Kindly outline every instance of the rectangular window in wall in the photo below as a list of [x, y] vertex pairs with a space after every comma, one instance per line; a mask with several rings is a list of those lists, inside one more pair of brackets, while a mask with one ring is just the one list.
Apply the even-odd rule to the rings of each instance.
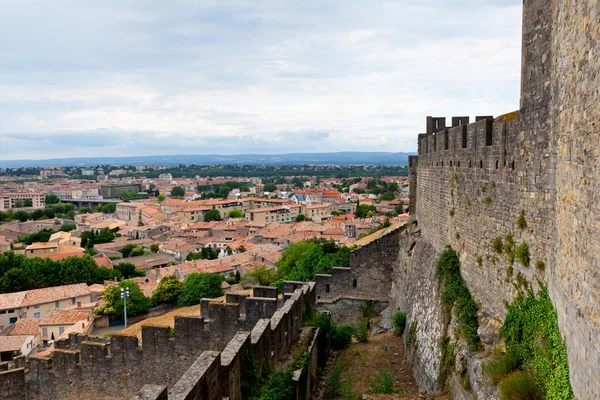
[[62, 335], [64, 332], [64, 327], [59, 327], [59, 335]]
[[36, 313], [34, 313], [34, 318], [39, 319], [40, 317], [40, 313], [38, 312]]
[[48, 336], [48, 332], [46, 327], [43, 327], [42, 330], [42, 336], [46, 337]]
[[465, 125], [463, 125], [462, 134], [462, 148], [467, 148], [467, 137], [468, 139], [467, 132], [467, 126]]

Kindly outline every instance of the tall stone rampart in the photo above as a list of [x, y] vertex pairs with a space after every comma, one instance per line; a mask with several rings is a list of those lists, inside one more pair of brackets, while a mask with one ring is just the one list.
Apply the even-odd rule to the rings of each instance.
[[[410, 246], [432, 247], [426, 254], [440, 253], [447, 244], [456, 249], [461, 260], [461, 272], [474, 298], [480, 305], [480, 324], [484, 327], [500, 327], [506, 312], [503, 302], [513, 300], [517, 287], [531, 284], [536, 288], [538, 280], [548, 285], [550, 296], [557, 310], [560, 329], [566, 340], [571, 382], [576, 398], [600, 398], [600, 272], [600, 214], [598, 196], [600, 146], [598, 142], [600, 111], [600, 4], [595, 0], [567, 1], [525, 0], [523, 4], [523, 32], [521, 102], [519, 111], [494, 118], [478, 116], [472, 124], [464, 117], [454, 117], [448, 127], [445, 118], [427, 117], [425, 133], [418, 135], [418, 156], [410, 162], [411, 204], [419, 237]], [[496, 252], [491, 243], [507, 242], [508, 233], [517, 246], [526, 244], [531, 255], [529, 264], [509, 259], [505, 252]], [[391, 295], [397, 303], [405, 301], [408, 309], [423, 306], [422, 300], [401, 293], [406, 275], [396, 276]], [[419, 255], [413, 251], [406, 260], [408, 269], [424, 267], [416, 264]], [[483, 335], [484, 342], [494, 343], [495, 335]]]

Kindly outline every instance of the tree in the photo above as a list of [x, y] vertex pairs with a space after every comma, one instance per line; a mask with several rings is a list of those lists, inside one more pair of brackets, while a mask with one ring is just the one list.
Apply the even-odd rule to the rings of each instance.
[[21, 269], [17, 268], [12, 268], [5, 273], [0, 279], [0, 293], [18, 292], [30, 289], [34, 286], [30, 278], [26, 272]]
[[165, 275], [160, 281], [158, 285], [154, 290], [152, 294], [152, 300], [154, 305], [163, 304], [177, 304], [178, 298], [184, 288], [184, 283], [179, 280], [176, 276], [172, 275]]
[[198, 304], [202, 298], [215, 298], [223, 295], [223, 291], [221, 284], [223, 281], [223, 276], [214, 274], [193, 272], [185, 278], [184, 282], [185, 286], [179, 297], [178, 305], [183, 306], [188, 306]]
[[283, 253], [281, 259], [277, 262], [278, 274], [280, 280], [284, 279], [302, 281], [310, 281], [314, 280], [316, 274], [330, 274], [332, 267], [336, 266], [341, 267], [348, 267], [350, 264], [350, 248], [336, 245], [334, 241], [328, 241], [324, 239], [315, 239], [307, 241], [303, 241], [289, 245]]
[[44, 213], [42, 209], [37, 209], [33, 211], [30, 216], [31, 216], [31, 219], [35, 220], [39, 220], [39, 219], [44, 217]]
[[107, 214], [114, 213], [116, 209], [116, 208], [115, 204], [111, 203], [109, 203], [102, 206], [101, 211], [102, 213]]
[[219, 211], [215, 209], [211, 209], [204, 214], [204, 220], [205, 222], [216, 221], [221, 221], [221, 215]]
[[44, 211], [44, 215], [48, 218], [50, 219], [55, 218], [55, 211], [51, 208], [45, 208]]
[[91, 213], [91, 209], [86, 207], [83, 207], [78, 210], [79, 215], [80, 214], [82, 214]]
[[153, 243], [150, 247], [151, 252], [153, 253], [157, 253], [159, 250], [159, 243]]
[[304, 183], [302, 179], [298, 177], [296, 177], [292, 179], [292, 182], [295, 187], [301, 189], [304, 187]]
[[157, 201], [160, 203], [164, 201], [165, 200], [165, 196], [161, 194], [160, 193], [157, 197]]
[[81, 239], [81, 247], [88, 248], [92, 248], [95, 244], [99, 244], [111, 242], [115, 239], [115, 233], [108, 228], [104, 228], [97, 234], [93, 231], [86, 231], [82, 232]]
[[[115, 270], [119, 271], [121, 275], [124, 279], [128, 279], [132, 277], [138, 276], [139, 274], [134, 264], [125, 262], [117, 263], [114, 267]], [[139, 272], [143, 273], [143, 270]]]
[[61, 226], [60, 231], [65, 232], [69, 232], [76, 229], [78, 227], [74, 224], [65, 224]]
[[308, 221], [310, 219], [303, 214], [299, 214], [296, 218], [296, 222]]
[[243, 281], [246, 282], [251, 282], [257, 285], [264, 286], [268, 286], [277, 280], [277, 272], [274, 268], [269, 268], [264, 264], [263, 264], [256, 267], [252, 270], [247, 272], [244, 276]]
[[57, 195], [53, 194], [47, 194], [45, 197], [45, 203], [46, 205], [53, 204], [58, 204], [60, 201], [59, 197]]
[[404, 212], [403, 205], [403, 204], [401, 200], [398, 205], [395, 208], [395, 213], [399, 215], [403, 213]]
[[228, 218], [243, 218], [244, 216], [244, 214], [240, 211], [236, 209], [234, 209], [228, 213]]
[[14, 213], [14, 218], [22, 222], [24, 222], [28, 220], [29, 219], [29, 215], [26, 211], [20, 210]]
[[269, 183], [264, 185], [264, 192], [273, 192], [277, 190], [277, 186], [276, 185], [272, 183]]
[[198, 252], [192, 252], [187, 255], [186, 259], [187, 261], [191, 261], [201, 259], [206, 259], [210, 260], [217, 259], [220, 251], [209, 246], [207, 246], [203, 248]]
[[241, 274], [240, 274], [239, 270], [237, 270], [235, 276], [235, 282], [236, 284], [240, 282], [241, 278]]
[[25, 199], [23, 203], [23, 206], [26, 207], [32, 207], [33, 205], [32, 199]]
[[123, 258], [125, 258], [139, 256], [144, 254], [144, 250], [137, 245], [130, 243], [118, 251], [123, 254]]
[[179, 186], [175, 186], [170, 192], [172, 197], [184, 197], [185, 195], [185, 191], [183, 187]]
[[228, 197], [228, 195], [232, 188], [230, 186], [226, 185], [221, 185], [219, 188], [219, 196], [223, 198], [223, 199], [227, 199]]
[[372, 215], [376, 214], [376, 210], [375, 206], [371, 205], [363, 204], [359, 204], [361, 205], [358, 205], [354, 215], [358, 218], [367, 218], [371, 212], [371, 216]]
[[129, 297], [127, 300], [127, 312], [128, 316], [134, 316], [140, 313], [146, 312], [152, 305], [151, 299], [145, 296], [139, 287], [138, 284], [130, 280], [126, 280], [121, 282], [120, 282], [118, 286], [111, 285], [106, 287], [103, 292], [103, 297], [104, 303], [99, 307], [94, 310], [94, 314], [100, 314], [109, 315], [113, 318], [122, 318], [124, 315], [124, 308], [123, 301], [121, 298], [121, 288], [125, 289], [129, 287]]
[[381, 200], [390, 201], [395, 199], [396, 195], [396, 193], [392, 192], [386, 192], [382, 194], [380, 198]]

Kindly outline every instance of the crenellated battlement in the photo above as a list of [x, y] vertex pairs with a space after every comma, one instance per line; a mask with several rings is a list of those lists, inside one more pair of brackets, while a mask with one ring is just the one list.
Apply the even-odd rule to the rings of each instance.
[[[269, 366], [290, 348], [301, 328], [303, 308], [315, 299], [315, 283], [284, 282], [284, 299], [276, 299], [276, 289], [257, 287], [253, 293], [271, 297], [228, 296], [224, 302], [207, 299], [201, 301], [201, 316], [175, 316], [174, 336], [170, 326], [143, 326], [141, 343], [136, 336], [115, 334], [110, 339], [96, 338], [71, 333], [68, 339], [58, 341], [51, 357], [32, 357], [18, 360], [24, 368], [0, 374], [0, 387], [19, 387], [13, 383], [23, 380], [26, 390], [17, 395], [9, 390], [1, 398], [41, 399], [68, 396], [78, 398], [131, 398], [140, 390], [160, 396], [163, 392], [157, 387], [168, 387], [171, 398], [185, 398], [196, 391], [207, 390], [207, 398], [221, 399], [221, 395], [239, 399], [240, 392], [241, 352], [250, 348], [262, 369]], [[197, 371], [204, 371], [198, 380]]]
[[[476, 116], [475, 122], [469, 123], [469, 117], [452, 117], [452, 126], [445, 127], [445, 118], [437, 118], [427, 117], [427, 133], [418, 134], [418, 162], [422, 167], [491, 168], [498, 169], [502, 166], [506, 166], [506, 160], [515, 161], [522, 144], [518, 134], [519, 112], [513, 112], [494, 119], [492, 116]], [[440, 126], [438, 130], [433, 130], [432, 126]]]

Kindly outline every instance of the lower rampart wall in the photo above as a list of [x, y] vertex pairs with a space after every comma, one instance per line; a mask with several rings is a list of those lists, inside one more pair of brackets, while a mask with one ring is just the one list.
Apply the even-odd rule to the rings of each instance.
[[202, 315], [197, 317], [175, 316], [174, 338], [169, 326], [143, 326], [141, 347], [136, 336], [113, 335], [109, 341], [72, 334], [67, 341], [57, 341], [53, 357], [30, 357], [25, 364], [22, 358], [17, 362], [25, 367], [0, 373], [0, 399], [46, 399], [50, 398], [97, 399], [131, 398], [158, 399], [164, 397], [164, 388], [168, 388], [169, 399], [220, 399], [225, 396], [233, 400], [241, 398], [242, 354], [249, 350], [255, 357], [262, 371], [267, 369], [286, 352], [297, 338], [302, 325], [303, 310], [310, 303], [313, 310], [316, 301], [315, 283], [284, 282], [283, 295], [279, 308], [273, 306], [273, 298], [246, 298], [241, 304], [254, 304], [254, 308], [242, 308], [239, 303], [232, 303], [203, 300], [201, 305]]

